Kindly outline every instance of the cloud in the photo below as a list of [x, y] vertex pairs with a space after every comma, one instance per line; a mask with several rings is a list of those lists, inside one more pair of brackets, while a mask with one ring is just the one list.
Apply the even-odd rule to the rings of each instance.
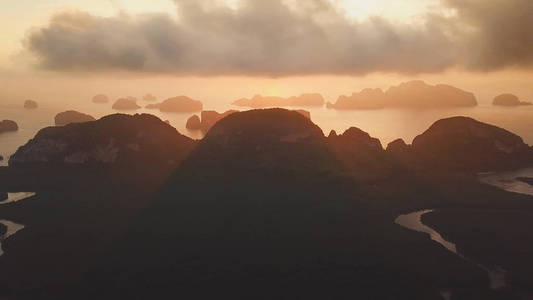
[[365, 21], [356, 22], [348, 18], [327, 0], [296, 1], [291, 5], [282, 0], [242, 0], [237, 9], [215, 4], [214, 0], [174, 0], [178, 14], [177, 19], [165, 14], [152, 14], [133, 16], [124, 14], [105, 18], [78, 12], [63, 13], [53, 17], [47, 26], [30, 32], [25, 42], [26, 50], [33, 55], [41, 68], [60, 71], [98, 71], [121, 70], [153, 72], [165, 72], [187, 75], [229, 75], [282, 76], [308, 74], [363, 74], [377, 71], [407, 73], [438, 72], [455, 66], [479, 70], [490, 70], [511, 66], [530, 66], [533, 59], [531, 48], [533, 35], [533, 0], [442, 0], [447, 7], [457, 12], [452, 16], [428, 14], [423, 24], [394, 24], [381, 17], [372, 17]]

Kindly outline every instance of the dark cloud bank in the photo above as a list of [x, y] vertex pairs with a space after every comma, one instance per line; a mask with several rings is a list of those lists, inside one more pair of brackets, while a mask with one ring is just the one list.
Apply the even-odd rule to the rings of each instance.
[[442, 0], [444, 5], [456, 12], [453, 16], [428, 14], [422, 26], [393, 24], [382, 17], [375, 17], [363, 22], [355, 22], [345, 17], [326, 0], [305, 0], [305, 6], [294, 7], [286, 5], [282, 0], [244, 0], [237, 10], [207, 5], [209, 0], [175, 0], [179, 16], [178, 21], [165, 14], [134, 16], [124, 15], [108, 18], [93, 16], [82, 12], [61, 14], [51, 18], [49, 26], [32, 31], [25, 42], [26, 49], [36, 57], [41, 68], [64, 71], [96, 71], [119, 70], [166, 72], [188, 75], [253, 75], [280, 76], [306, 74], [362, 74], [375, 71], [407, 73], [436, 72], [455, 66], [473, 70], [487, 71], [508, 67], [531, 67], [533, 60], [533, 0]]

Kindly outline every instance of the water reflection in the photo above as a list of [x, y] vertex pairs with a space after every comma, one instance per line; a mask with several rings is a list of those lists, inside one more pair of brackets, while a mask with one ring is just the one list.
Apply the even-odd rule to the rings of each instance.
[[519, 170], [505, 172], [491, 173], [487, 173], [479, 174], [478, 177], [481, 182], [497, 187], [510, 192], [525, 194], [533, 196], [533, 186], [523, 181], [517, 180], [518, 177], [524, 177], [533, 178], [533, 168], [527, 168]]
[[36, 194], [33, 192], [20, 192], [18, 193], [8, 193], [8, 199], [4, 201], [1, 201], [0, 204], [5, 204], [20, 201], [33, 196]]

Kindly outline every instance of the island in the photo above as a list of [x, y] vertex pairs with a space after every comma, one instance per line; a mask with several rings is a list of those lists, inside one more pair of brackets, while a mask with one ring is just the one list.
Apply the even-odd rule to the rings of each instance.
[[36, 101], [32, 100], [26, 100], [24, 103], [24, 108], [27, 109], [37, 109], [38, 107], [38, 103]]
[[99, 95], [95, 95], [92, 99], [93, 104], [94, 103], [100, 103], [98, 104], [107, 103], [109, 102], [109, 99], [107, 95], [103, 94], [97, 94]]
[[493, 101], [493, 105], [498, 106], [509, 106], [507, 107], [521, 106], [532, 105], [532, 103], [531, 102], [521, 101], [519, 99], [516, 95], [508, 93], [504, 94], [502, 94], [495, 97]]
[[148, 109], [158, 109], [163, 112], [176, 112], [180, 113], [195, 112], [202, 111], [203, 105], [201, 101], [195, 100], [190, 98], [186, 96], [176, 96], [178, 97], [169, 98], [165, 100], [161, 103], [153, 104], [149, 104], [145, 107]]
[[81, 123], [86, 122], [93, 121], [97, 120], [95, 118], [87, 114], [81, 113], [73, 110], [69, 110], [69, 111], [62, 112], [57, 114], [54, 119], [55, 121], [55, 125], [58, 126], [63, 126], [72, 123]]
[[309, 93], [307, 94], [303, 94], [299, 96], [294, 96], [287, 98], [272, 96], [266, 96], [256, 95], [250, 99], [246, 98], [239, 99], [233, 102], [232, 104], [237, 106], [255, 108], [281, 107], [304, 106], [324, 106], [324, 99], [321, 94], [313, 93]]
[[15, 121], [9, 120], [2, 120], [4, 121], [0, 121], [0, 134], [6, 132], [13, 132], [18, 130], [19, 129], [18, 125]]
[[136, 99], [130, 98], [120, 98], [115, 101], [115, 102], [112, 107], [113, 109], [118, 110], [136, 110], [142, 108], [137, 103]]
[[149, 102], [153, 102], [157, 101], [157, 97], [156, 97], [153, 95], [149, 93], [144, 96], [143, 95], [143, 100]]
[[335, 103], [328, 103], [327, 107], [331, 109], [344, 110], [371, 109], [394, 108], [408, 108], [425, 109], [455, 107], [472, 107], [477, 105], [477, 100], [473, 93], [465, 91], [449, 85], [440, 84], [434, 85], [429, 85], [422, 81], [410, 81], [399, 85], [390, 87], [386, 92], [380, 89], [364, 89], [358, 93], [354, 93], [350, 96], [340, 96]]

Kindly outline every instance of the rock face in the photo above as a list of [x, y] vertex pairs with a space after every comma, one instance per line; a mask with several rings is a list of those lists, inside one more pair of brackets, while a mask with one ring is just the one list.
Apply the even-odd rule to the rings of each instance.
[[92, 102], [95, 103], [108, 103], [109, 101], [109, 99], [107, 95], [101, 94], [97, 94], [99, 95], [95, 95], [92, 99]]
[[268, 109], [240, 112], [231, 114], [217, 122], [200, 142], [187, 161], [191, 164], [200, 164], [206, 167], [221, 170], [219, 164], [226, 164], [233, 170], [240, 169], [247, 170], [253, 165], [255, 169], [268, 170], [297, 170], [302, 173], [309, 169], [315, 170], [331, 168], [335, 163], [334, 159], [327, 145], [321, 129], [299, 113], [282, 109]]
[[136, 100], [129, 98], [120, 98], [116, 100], [112, 107], [113, 109], [118, 110], [136, 110], [140, 108], [141, 108], [138, 104], [137, 106]]
[[146, 114], [137, 114], [133, 116], [120, 114], [114, 114], [102, 118], [97, 121], [91, 122], [70, 124], [62, 127], [50, 127], [43, 129], [25, 145], [19, 148], [9, 161], [10, 166], [25, 164], [84, 164], [88, 163], [99, 164], [113, 164], [120, 165], [137, 164], [142, 165], [175, 164], [181, 161], [193, 147], [194, 141], [178, 133], [176, 129], [154, 116]]
[[185, 96], [180, 96], [176, 97], [167, 99], [161, 103], [157, 104], [150, 104], [145, 107], [148, 109], [158, 109], [163, 112], [195, 112], [202, 111], [203, 105], [201, 101], [195, 100]]
[[201, 128], [201, 122], [200, 118], [196, 115], [193, 115], [187, 120], [186, 124], [186, 128], [190, 130], [200, 130]]
[[414, 139], [412, 148], [416, 156], [423, 160], [429, 165], [450, 169], [465, 170], [481, 172], [522, 167], [533, 162], [533, 150], [523, 142], [522, 138], [510, 132], [498, 127], [483, 123], [467, 117], [453, 117], [435, 122], [428, 130]]
[[494, 98], [493, 103], [493, 105], [500, 106], [514, 106], [529, 105], [533, 104], [531, 102], [527, 102], [521, 101], [519, 99], [516, 95], [510, 94], [501, 94]]
[[38, 108], [38, 105], [36, 101], [30, 100], [26, 100], [24, 103], [24, 108], [29, 109], [34, 109]]
[[429, 85], [421, 81], [410, 81], [388, 89], [385, 93], [380, 89], [366, 89], [349, 97], [345, 96], [340, 96], [336, 103], [329, 103], [327, 107], [337, 109], [376, 109], [389, 107], [396, 108], [431, 108], [454, 107], [469, 107], [477, 105], [477, 100], [473, 94], [451, 86], [439, 84], [435, 86]]
[[239, 112], [236, 110], [229, 110], [223, 113], [219, 113], [215, 111], [202, 111], [201, 116], [201, 128], [200, 128], [203, 132], [207, 132], [208, 131], [220, 120], [230, 115]]
[[379, 139], [371, 137], [369, 134], [355, 127], [351, 127], [342, 134], [338, 136], [334, 130], [329, 135], [327, 139], [329, 145], [337, 158], [341, 161], [344, 168], [348, 170], [358, 179], [372, 179], [384, 175], [387, 168], [388, 168], [384, 150]]
[[6, 132], [10, 132], [17, 131], [18, 129], [18, 125], [15, 121], [9, 120], [2, 120], [4, 121], [0, 121], [0, 134]]
[[255, 95], [252, 99], [243, 98], [235, 101], [231, 104], [243, 107], [259, 108], [276, 107], [304, 106], [320, 106], [324, 105], [324, 98], [319, 94], [313, 93], [315, 94], [303, 94], [299, 96], [295, 96], [287, 98], [277, 97], [272, 96], [268, 97], [264, 97], [260, 95]]
[[157, 101], [157, 97], [156, 97], [153, 95], [149, 93], [150, 94], [146, 94], [143, 98], [143, 100], [149, 102], [153, 102]]
[[71, 110], [63, 112], [62, 112], [56, 115], [55, 118], [55, 125], [58, 126], [63, 126], [72, 123], [80, 123], [93, 121], [97, 120], [95, 118], [89, 115], [75, 111]]

